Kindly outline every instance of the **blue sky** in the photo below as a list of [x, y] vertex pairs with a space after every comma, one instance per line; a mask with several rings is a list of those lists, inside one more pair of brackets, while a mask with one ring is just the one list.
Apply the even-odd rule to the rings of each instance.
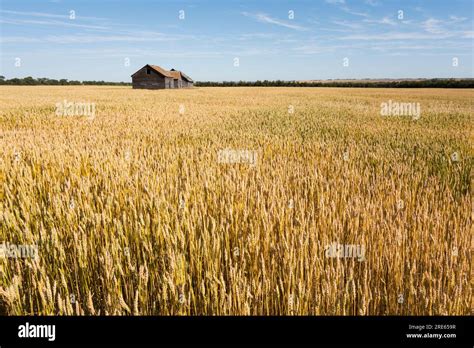
[[196, 80], [290, 80], [363, 78], [474, 77], [473, 44], [473, 0], [467, 0], [258, 0], [222, 0], [218, 1], [204, 0], [187, 1], [133, 0], [2, 0], [0, 9], [1, 47], [0, 74], [8, 78], [29, 76], [86, 80], [131, 81], [130, 75], [146, 63], [182, 70]]

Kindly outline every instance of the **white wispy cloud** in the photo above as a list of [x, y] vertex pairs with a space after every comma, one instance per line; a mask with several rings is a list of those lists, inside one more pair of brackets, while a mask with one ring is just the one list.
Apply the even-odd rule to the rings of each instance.
[[325, 0], [326, 3], [333, 4], [345, 4], [345, 0]]
[[45, 20], [11, 19], [0, 19], [0, 23], [14, 25], [32, 25], [30, 24], [37, 25], [55, 26], [68, 27], [73, 27], [86, 29], [90, 29], [105, 30], [110, 28], [103, 26], [101, 26], [84, 24], [80, 24], [71, 22], [67, 22], [55, 20]]
[[330, 52], [333, 52], [337, 50], [342, 50], [347, 48], [347, 45], [328, 45], [330, 46], [314, 43], [310, 43], [304, 45], [298, 46], [293, 48], [292, 51], [298, 55], [312, 55]]
[[289, 23], [286, 21], [274, 18], [268, 15], [263, 13], [259, 13], [255, 14], [246, 12], [242, 12], [242, 15], [255, 19], [260, 22], [262, 23], [271, 24], [291, 29], [296, 30], [303, 31], [308, 30], [308, 28], [298, 25]]
[[379, 3], [375, 0], [366, 0], [364, 1], [366, 5], [367, 4], [371, 6], [377, 6]]
[[453, 31], [454, 29], [462, 27], [467, 19], [466, 17], [460, 17], [452, 15], [448, 19], [444, 19], [430, 18], [422, 22], [421, 23], [421, 27], [427, 32], [434, 34], [441, 34], [441, 35], [449, 33]]
[[296, 47], [292, 48], [292, 52], [302, 56], [318, 54], [322, 53], [343, 51], [347, 52], [365, 50], [369, 50], [384, 54], [407, 54], [407, 52], [419, 51], [423, 52], [432, 51], [438, 51], [437, 54], [441, 51], [447, 48], [451, 50], [462, 50], [462, 52], [469, 50], [471, 46], [467, 43], [461, 43], [457, 42], [448, 44], [435, 41], [431, 43], [421, 43], [417, 42], [403, 43], [393, 40], [372, 42], [372, 39], [371, 42], [365, 41], [337, 44], [330, 42], [325, 43], [311, 42], [300, 45]]
[[474, 37], [474, 31], [466, 31], [464, 32], [462, 37], [464, 38], [468, 38], [473, 39]]
[[352, 15], [364, 17], [369, 17], [369, 14], [353, 10], [347, 6], [345, 0], [325, 0], [325, 2], [332, 5], [336, 5], [337, 7], [343, 11]]
[[364, 17], [369, 17], [369, 14], [368, 14], [364, 12], [360, 12], [353, 10], [346, 6], [342, 6], [344, 7], [340, 7], [340, 9], [347, 13], [348, 13], [352, 15]]
[[391, 25], [393, 26], [398, 24], [394, 21], [394, 20], [387, 16], [380, 19], [364, 19], [363, 22], [367, 23], [380, 24]]
[[243, 33], [245, 34], [241, 34], [238, 39], [240, 40], [244, 40], [263, 39], [269, 39], [275, 37], [275, 34], [273, 33]]
[[451, 24], [452, 23], [458, 23], [466, 21], [469, 18], [464, 17], [460, 17], [452, 15], [450, 16], [449, 16]]
[[[60, 14], [49, 13], [41, 12], [26, 12], [22, 11], [4, 10], [0, 10], [0, 13], [17, 16], [18, 16], [41, 17], [46, 18], [69, 19], [69, 13], [64, 15]], [[79, 13], [75, 13], [76, 19], [87, 20], [105, 20], [106, 18], [97, 17], [83, 16]]]
[[48, 35], [40, 37], [16, 36], [4, 36], [0, 37], [0, 43], [44, 43], [67, 44], [92, 43], [103, 42], [155, 42], [166, 41], [191, 40], [197, 39], [193, 36], [181, 35], [169, 35], [162, 33], [144, 33], [136, 32], [138, 33], [109, 35], [86, 35], [82, 34], [70, 35]]
[[363, 26], [359, 23], [352, 22], [343, 20], [334, 20], [336, 21], [332, 21], [332, 23], [337, 25], [352, 29], [361, 29], [362, 27]]
[[451, 33], [442, 35], [443, 36], [424, 33], [416, 32], [387, 32], [389, 33], [365, 34], [361, 34], [344, 36], [339, 38], [341, 40], [361, 40], [366, 41], [370, 40], [377, 41], [402, 40], [435, 40], [449, 38], [455, 35]]
[[442, 21], [434, 18], [429, 18], [429, 19], [421, 23], [424, 30], [430, 33], [437, 34], [441, 34], [445, 32], [441, 27]]

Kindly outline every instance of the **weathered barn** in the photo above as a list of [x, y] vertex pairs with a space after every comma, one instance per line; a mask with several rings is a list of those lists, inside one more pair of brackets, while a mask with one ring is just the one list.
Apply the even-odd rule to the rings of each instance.
[[132, 85], [134, 89], [158, 89], [181, 88], [193, 87], [193, 81], [191, 78], [180, 71], [173, 69], [169, 71], [155, 65], [149, 65], [147, 64], [132, 75]]
[[173, 77], [175, 81], [175, 88], [183, 88], [192, 87], [193, 85], [193, 80], [188, 76], [182, 72], [171, 68], [170, 72]]

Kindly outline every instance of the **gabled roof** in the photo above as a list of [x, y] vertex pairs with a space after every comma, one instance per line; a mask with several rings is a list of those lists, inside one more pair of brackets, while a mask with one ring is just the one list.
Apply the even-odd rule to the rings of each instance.
[[[174, 69], [172, 69], [169, 71], [164, 69], [159, 66], [155, 65], [150, 65], [148, 64], [144, 67], [149, 67], [158, 73], [166, 77], [169, 77], [175, 79], [184, 79], [188, 81], [189, 82], [193, 82], [193, 80], [188, 76], [182, 72]], [[135, 72], [132, 76], [131, 74], [132, 77], [141, 70], [144, 68], [142, 68]]]
[[174, 69], [174, 68], [170, 70], [170, 72], [173, 76], [176, 79], [184, 79], [190, 82], [193, 82], [193, 80], [188, 76], [182, 72]]
[[182, 78], [183, 78], [189, 82], [193, 82], [193, 81], [190, 77], [185, 74], [181, 72], [180, 71]]
[[181, 72], [179, 71], [177, 71], [173, 69], [170, 72], [169, 70], [170, 75], [175, 79], [181, 79]]
[[[166, 77], [173, 77], [170, 73], [170, 72], [164, 69], [159, 66], [155, 65], [150, 65], [148, 64], [144, 66], [147, 67], [149, 67], [158, 73]], [[144, 68], [142, 68], [138, 70], [138, 71], [131, 75], [132, 77], [136, 74], [141, 70]]]
[[164, 76], [169, 77], [173, 77], [170, 73], [170, 72], [164, 69], [159, 66], [155, 65], [147, 65], [149, 66], [154, 70], [159, 73], [163, 75]]

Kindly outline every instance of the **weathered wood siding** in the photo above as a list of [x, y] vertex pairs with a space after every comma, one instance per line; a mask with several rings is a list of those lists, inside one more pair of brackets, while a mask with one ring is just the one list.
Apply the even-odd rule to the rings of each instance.
[[139, 88], [148, 89], [158, 89], [173, 88], [173, 79], [163, 76], [152, 69], [148, 68], [150, 70], [150, 74], [147, 74], [147, 67], [145, 66], [132, 76], [132, 85], [134, 89], [141, 89]]
[[[193, 87], [193, 83], [189, 81], [182, 77], [180, 72], [173, 70], [171, 72], [167, 72], [160, 67], [156, 66], [151, 67], [147, 65], [142, 68], [132, 75], [132, 85], [134, 89], [162, 89], [185, 88]], [[149, 70], [150, 74], [147, 74], [147, 70]]]

